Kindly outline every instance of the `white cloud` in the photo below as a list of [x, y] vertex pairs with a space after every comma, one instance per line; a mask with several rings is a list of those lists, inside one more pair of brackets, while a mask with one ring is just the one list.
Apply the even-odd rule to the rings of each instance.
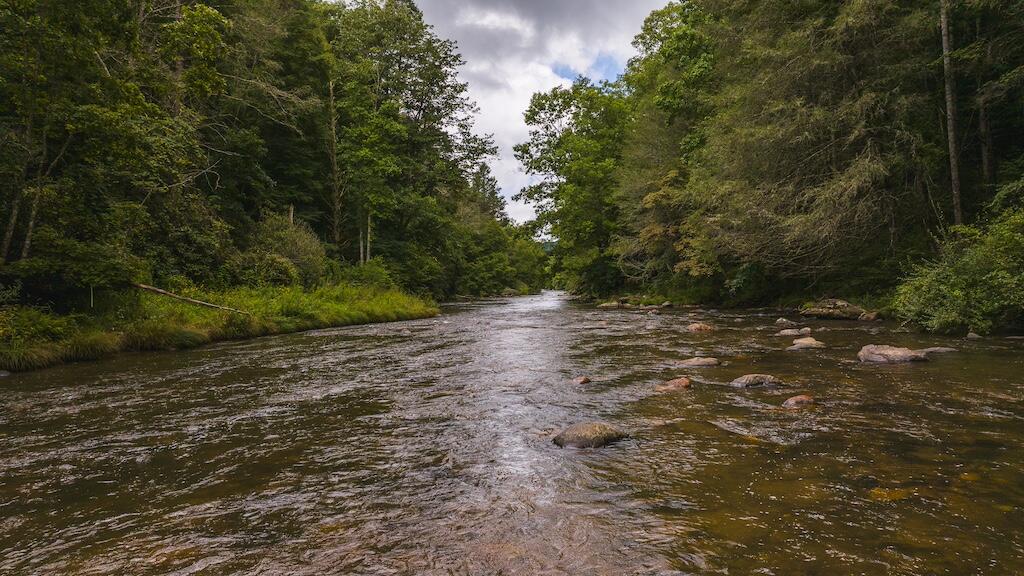
[[[492, 166], [506, 198], [510, 198], [531, 182], [513, 156], [513, 146], [525, 140], [529, 133], [522, 117], [534, 93], [569, 84], [566, 72], [582, 73], [594, 78], [606, 77], [622, 67], [633, 54], [632, 38], [639, 32], [644, 19], [651, 11], [666, 4], [667, 0], [418, 0], [427, 22], [434, 25], [439, 35], [456, 41], [467, 64], [461, 71], [462, 79], [470, 83], [470, 95], [481, 107], [476, 126], [481, 133], [493, 133], [501, 152]], [[509, 201], [508, 212], [517, 221], [526, 221], [535, 215], [531, 207]]]

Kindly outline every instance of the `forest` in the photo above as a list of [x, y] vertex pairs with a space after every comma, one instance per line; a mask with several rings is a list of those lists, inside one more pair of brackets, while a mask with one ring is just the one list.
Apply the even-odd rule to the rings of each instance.
[[535, 226], [558, 239], [552, 262], [556, 285], [593, 297], [633, 294], [645, 299], [733, 305], [775, 304], [824, 297], [858, 298], [883, 309], [885, 314], [933, 331], [987, 331], [1020, 328], [1024, 313], [1024, 139], [1024, 3], [984, 0], [797, 2], [730, 0], [673, 2], [650, 15], [634, 43], [638, 54], [617, 81], [595, 82], [581, 76], [574, 84], [535, 95], [526, 115], [531, 137], [516, 148], [518, 158], [539, 181], [519, 194], [540, 208]]
[[[0, 7], [0, 287], [0, 368], [23, 369], [127, 349], [182, 347], [213, 340], [357, 322], [417, 317], [436, 313], [435, 299], [537, 291], [545, 284], [547, 255], [528, 230], [511, 224], [487, 162], [496, 149], [490, 137], [473, 132], [474, 107], [456, 73], [463, 62], [453, 42], [437, 37], [411, 0], [332, 2], [317, 0], [213, 0], [203, 3], [180, 0], [11, 0]], [[137, 289], [143, 285], [242, 312], [196, 307]]]

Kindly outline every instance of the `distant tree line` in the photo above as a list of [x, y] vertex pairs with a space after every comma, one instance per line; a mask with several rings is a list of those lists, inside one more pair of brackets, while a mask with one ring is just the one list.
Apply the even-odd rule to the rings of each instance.
[[540, 181], [519, 194], [540, 207], [536, 226], [558, 238], [553, 264], [558, 283], [579, 293], [598, 296], [631, 291], [657, 292], [690, 300], [744, 304], [768, 302], [791, 295], [889, 295], [895, 313], [937, 330], [1014, 326], [1024, 319], [1024, 70], [1024, 3], [981, 0], [802, 2], [728, 0], [676, 1], [650, 15], [634, 43], [639, 53], [618, 81], [596, 83], [581, 77], [571, 86], [535, 95], [526, 116], [532, 134], [516, 149], [521, 162]]
[[135, 283], [207, 286], [317, 284], [339, 276], [341, 269], [370, 263], [406, 289], [440, 298], [537, 289], [544, 284], [546, 254], [529, 232], [511, 225], [486, 161], [495, 151], [491, 138], [473, 133], [474, 107], [456, 73], [462, 61], [453, 42], [437, 37], [411, 0], [328, 2], [320, 0], [80, 0], [9, 0], [0, 7], [0, 283], [19, 287], [20, 301], [72, 309], [94, 290], [118, 290]]

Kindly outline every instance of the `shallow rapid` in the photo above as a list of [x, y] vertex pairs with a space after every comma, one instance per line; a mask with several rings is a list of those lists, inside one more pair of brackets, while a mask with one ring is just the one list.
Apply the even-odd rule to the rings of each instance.
[[[803, 321], [828, 348], [786, 352], [794, 338], [775, 337], [777, 310], [599, 310], [575, 304], [560, 292], [537, 296], [452, 305], [437, 319], [321, 331], [213, 346], [188, 352], [124, 355], [113, 359], [0, 378], [0, 574], [93, 575], [403, 574], [642, 575], [693, 574], [1022, 574], [1024, 567], [1024, 341], [996, 337], [975, 341], [903, 333], [890, 323]], [[550, 439], [567, 424], [601, 420], [629, 432], [630, 438], [601, 449], [560, 449]], [[863, 366], [855, 358], [865, 344], [958, 348], [924, 363]], [[727, 383], [748, 373], [774, 374], [784, 387], [738, 390]], [[675, 363], [695, 355], [716, 356], [723, 366], [684, 369]], [[656, 394], [655, 387], [678, 376], [690, 376], [691, 388]], [[784, 399], [809, 394], [817, 403], [798, 410], [780, 409]], [[715, 325], [714, 332], [688, 333], [691, 321]]]

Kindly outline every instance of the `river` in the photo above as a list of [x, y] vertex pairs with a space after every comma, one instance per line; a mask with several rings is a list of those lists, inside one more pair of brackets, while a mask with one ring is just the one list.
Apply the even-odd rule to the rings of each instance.
[[[754, 574], [1023, 574], [1024, 562], [1024, 341], [996, 337], [975, 341], [902, 333], [893, 323], [809, 322], [828, 349], [786, 352], [792, 338], [775, 337], [777, 310], [674, 309], [657, 315], [634, 310], [600, 311], [576, 304], [559, 292], [536, 296], [458, 304], [431, 320], [328, 330], [217, 345], [186, 352], [136, 354], [0, 378], [0, 574], [91, 575], [154, 574], [581, 575]], [[557, 429], [586, 420], [603, 420], [631, 433], [629, 439], [601, 449], [560, 449], [550, 441]], [[869, 366], [855, 362], [861, 345], [954, 346], [961, 351], [911, 365]], [[788, 384], [776, 389], [741, 390], [724, 385], [745, 373], [770, 373]], [[717, 356], [724, 366], [681, 370], [673, 362], [697, 354]], [[695, 380], [690, 390], [657, 395], [654, 386], [682, 374]], [[786, 397], [813, 394], [818, 404], [804, 410], [781, 410]], [[692, 320], [714, 324], [716, 332], [690, 334], [684, 328]]]

